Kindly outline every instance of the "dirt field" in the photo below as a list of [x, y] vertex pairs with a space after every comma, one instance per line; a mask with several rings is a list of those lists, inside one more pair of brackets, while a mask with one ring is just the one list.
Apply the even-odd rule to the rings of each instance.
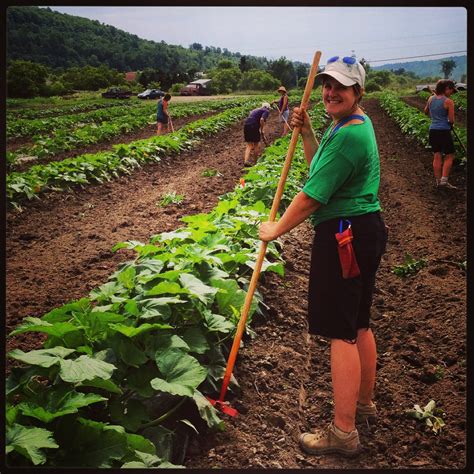
[[[306, 223], [282, 238], [287, 262], [286, 277], [269, 276], [259, 286], [271, 310], [253, 326], [258, 336], [241, 348], [234, 372], [243, 391], [231, 401], [241, 414], [235, 418], [226, 418], [226, 431], [192, 440], [185, 461], [188, 468], [333, 468], [409, 469], [414, 468], [463, 468], [466, 461], [466, 276], [461, 264], [466, 260], [466, 171], [455, 168], [451, 181], [460, 189], [441, 191], [433, 189], [431, 153], [403, 135], [374, 99], [362, 102], [373, 121], [380, 150], [382, 179], [380, 193], [385, 220], [390, 229], [389, 244], [379, 272], [373, 310], [373, 327], [378, 344], [378, 379], [375, 398], [380, 416], [375, 426], [359, 428], [364, 452], [355, 460], [342, 460], [334, 456], [318, 457], [303, 454], [297, 446], [298, 433], [329, 423], [332, 413], [328, 342], [319, 338], [308, 338], [305, 319], [310, 246], [313, 231]], [[24, 213], [7, 213], [7, 334], [26, 316], [40, 316], [55, 307], [83, 296], [106, 280], [119, 263], [133, 257], [126, 249], [113, 254], [110, 250], [115, 243], [129, 239], [147, 241], [151, 235], [178, 228], [180, 216], [208, 211], [216, 205], [218, 196], [232, 189], [242, 174], [243, 150], [242, 123], [219, 136], [206, 140], [199, 149], [169, 158], [110, 183], [64, 193], [51, 193], [46, 199], [29, 204]], [[403, 412], [417, 404], [424, 406], [433, 398], [444, 411], [445, 426], [438, 436]], [[418, 260], [424, 258], [428, 265], [415, 275], [402, 279], [391, 272], [394, 265], [402, 264], [406, 253]], [[20, 335], [7, 341], [7, 351], [17, 347], [26, 350], [38, 347], [41, 338], [35, 333]], [[185, 196], [184, 203], [163, 208], [156, 205], [163, 194], [172, 190]], [[279, 135], [280, 126], [272, 113], [267, 135], [272, 142]], [[216, 168], [220, 174], [209, 179], [201, 176], [203, 169]]]

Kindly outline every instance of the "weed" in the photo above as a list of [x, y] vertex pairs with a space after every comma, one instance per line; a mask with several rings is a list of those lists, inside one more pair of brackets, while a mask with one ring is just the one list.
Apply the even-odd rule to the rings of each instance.
[[205, 169], [201, 174], [201, 176], [206, 177], [221, 176], [221, 173], [217, 172], [219, 171], [215, 169]]
[[180, 195], [173, 191], [174, 192], [163, 194], [160, 202], [158, 205], [162, 207], [164, 207], [170, 204], [177, 204], [181, 203], [184, 199], [184, 195]]
[[414, 409], [405, 411], [407, 415], [416, 419], [420, 421], [424, 421], [427, 426], [437, 435], [441, 429], [445, 424], [444, 420], [438, 415], [445, 415], [443, 410], [436, 408], [436, 403], [434, 400], [430, 400], [430, 402], [422, 409], [419, 405], [415, 404]]
[[418, 260], [413, 259], [413, 257], [407, 253], [405, 255], [404, 263], [400, 265], [395, 265], [391, 271], [398, 276], [402, 277], [406, 277], [414, 274], [418, 272], [422, 268], [426, 266], [427, 264], [426, 260], [422, 259]]
[[442, 366], [436, 365], [435, 368], [434, 377], [435, 375], [436, 380], [440, 380], [444, 378], [445, 372], [444, 367]]

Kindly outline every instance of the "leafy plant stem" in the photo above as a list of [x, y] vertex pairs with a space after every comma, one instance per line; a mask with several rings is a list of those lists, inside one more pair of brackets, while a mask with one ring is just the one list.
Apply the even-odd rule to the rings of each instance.
[[138, 432], [142, 431], [147, 428], [159, 425], [168, 418], [187, 400], [184, 396], [176, 405], [167, 412], [158, 418], [147, 423], [139, 427]]

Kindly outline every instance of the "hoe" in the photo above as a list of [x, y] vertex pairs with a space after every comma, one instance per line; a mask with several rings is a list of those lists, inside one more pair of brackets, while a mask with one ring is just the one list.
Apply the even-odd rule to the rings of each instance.
[[[259, 252], [246, 296], [228, 360], [219, 399], [215, 400], [208, 398], [211, 404], [230, 416], [236, 416], [238, 412], [226, 402], [224, 400], [235, 362], [253, 297], [261, 270], [267, 247], [267, 242], [262, 241]], [[289, 170], [300, 132], [300, 127], [295, 127], [292, 132], [292, 136], [275, 195], [269, 217], [269, 221], [274, 221], [278, 210]], [[300, 107], [306, 110], [313, 87], [321, 55], [321, 51], [316, 51], [306, 84]]]

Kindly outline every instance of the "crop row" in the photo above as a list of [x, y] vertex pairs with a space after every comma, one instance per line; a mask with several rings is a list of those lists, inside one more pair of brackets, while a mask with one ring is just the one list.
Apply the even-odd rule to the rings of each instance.
[[[382, 107], [396, 122], [403, 132], [415, 138], [421, 144], [428, 148], [429, 127], [431, 122], [429, 118], [417, 109], [407, 104], [393, 93], [386, 92], [380, 95], [380, 102]], [[456, 140], [455, 142], [455, 158], [463, 163], [466, 158], [463, 149]], [[460, 127], [456, 127], [456, 133], [462, 143], [466, 148], [467, 140], [467, 132], [466, 128]]]
[[49, 189], [60, 190], [76, 184], [86, 184], [92, 182], [104, 182], [125, 173], [129, 174], [134, 169], [147, 162], [160, 161], [165, 154], [174, 153], [190, 148], [201, 137], [217, 133], [243, 117], [258, 103], [253, 100], [239, 107], [235, 107], [212, 117], [195, 121], [173, 133], [133, 142], [114, 146], [112, 151], [100, 152], [96, 154], [87, 154], [64, 160], [43, 165], [35, 165], [25, 172], [12, 172], [7, 175], [6, 183], [8, 200], [15, 206], [24, 198], [32, 199], [42, 192]]
[[[116, 101], [108, 99], [72, 99], [68, 100], [56, 98], [49, 98], [47, 102], [42, 102], [36, 103], [36, 100], [28, 99], [7, 99], [7, 121], [13, 119], [24, 119], [31, 120], [63, 115], [68, 114], [81, 113], [100, 109], [104, 109], [116, 106]], [[121, 103], [127, 107], [138, 107], [142, 105], [139, 100], [122, 101]]]
[[[74, 149], [108, 140], [118, 135], [144, 127], [155, 122], [154, 110], [156, 106], [151, 105], [142, 109], [136, 109], [97, 124], [85, 125], [72, 130], [67, 126], [60, 128], [56, 128], [52, 136], [45, 135], [33, 137], [34, 144], [20, 149], [14, 152], [7, 152], [7, 162], [12, 166], [19, 158], [33, 160], [55, 156], [63, 152], [70, 151]], [[183, 104], [173, 109], [173, 117], [178, 118], [215, 111], [225, 107], [234, 107], [242, 104], [242, 98], [231, 101], [213, 101], [196, 104]]]
[[[113, 249], [130, 248], [138, 252], [135, 261], [122, 264], [107, 283], [92, 291], [88, 297], [53, 310], [41, 318], [29, 317], [12, 334], [39, 332], [48, 336], [41, 349], [24, 352], [16, 348], [8, 355], [24, 365], [13, 369], [7, 381], [6, 438], [7, 463], [11, 466], [42, 465], [52, 467], [127, 468], [180, 467], [170, 463], [181, 463], [190, 433], [210, 429], [223, 429], [225, 425], [204, 395], [216, 396], [225, 370], [226, 359], [259, 248], [258, 223], [268, 216], [289, 140], [286, 136], [267, 149], [258, 162], [245, 177], [245, 185], [222, 197], [214, 210], [209, 213], [183, 217], [186, 227], [153, 236], [148, 244], [132, 241], [117, 244]], [[286, 206], [308, 172], [302, 152], [297, 149], [281, 206]], [[283, 274], [283, 264], [277, 243], [271, 243], [262, 270]], [[248, 322], [265, 307], [257, 290], [250, 312]], [[317, 112], [317, 126], [323, 125], [320, 105]], [[230, 390], [234, 391], [239, 383], [232, 377]]]
[[[456, 108], [463, 112], [467, 112], [467, 91], [461, 91], [454, 94], [450, 97], [453, 101], [455, 105]], [[420, 97], [427, 101], [428, 99], [431, 95], [429, 92], [423, 91], [419, 93]]]
[[[121, 117], [121, 123], [125, 120], [133, 120], [133, 117], [142, 117], [152, 121], [153, 115], [156, 111], [156, 104], [147, 102], [139, 107], [131, 107], [123, 104], [105, 109], [101, 109], [82, 113], [52, 117], [43, 119], [29, 120], [23, 119], [7, 120], [7, 138], [29, 137], [40, 134], [44, 134], [53, 131], [57, 134], [59, 130], [71, 133], [71, 130], [84, 127], [88, 123], [99, 124]], [[242, 104], [247, 99], [243, 98], [229, 100], [229, 99], [209, 101], [198, 103], [191, 103], [177, 104], [172, 106], [173, 116], [176, 118], [196, 113], [203, 113], [213, 110], [222, 108], [225, 106], [231, 107]], [[47, 137], [41, 136], [33, 139], [37, 142], [42, 141]]]

